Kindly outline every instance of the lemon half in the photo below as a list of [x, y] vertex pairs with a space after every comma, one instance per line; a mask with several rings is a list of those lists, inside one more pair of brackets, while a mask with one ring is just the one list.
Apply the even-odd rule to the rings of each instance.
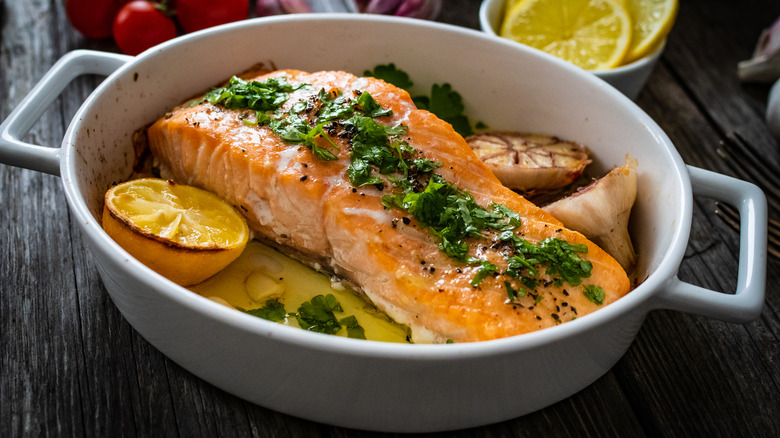
[[106, 192], [102, 220], [103, 229], [125, 250], [147, 266], [178, 284], [185, 286], [199, 283], [223, 269], [240, 255], [248, 242], [249, 230], [245, 219], [234, 207], [215, 194], [198, 188], [156, 178], [143, 178], [125, 182], [112, 187]]
[[615, 67], [621, 63], [631, 44], [632, 32], [632, 21], [622, 0], [520, 0], [508, 11], [501, 30], [501, 36], [544, 51], [588, 70], [603, 70]]

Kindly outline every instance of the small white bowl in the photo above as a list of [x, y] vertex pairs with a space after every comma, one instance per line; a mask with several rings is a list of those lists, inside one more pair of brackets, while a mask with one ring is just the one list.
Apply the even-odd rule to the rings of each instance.
[[[653, 70], [665, 47], [665, 40], [655, 52], [632, 63], [609, 70], [592, 71], [593, 74], [616, 88], [629, 98], [635, 99], [648, 79]], [[496, 31], [499, 27], [503, 16], [505, 0], [484, 0], [480, 8], [479, 16], [481, 29], [488, 34], [499, 36]]]

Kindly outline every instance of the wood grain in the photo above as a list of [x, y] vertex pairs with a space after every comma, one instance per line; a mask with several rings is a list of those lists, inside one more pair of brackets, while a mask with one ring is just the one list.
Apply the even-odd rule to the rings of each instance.
[[[0, 436], [164, 436], [353, 437], [367, 434], [290, 417], [238, 399], [196, 378], [155, 350], [128, 325], [109, 299], [67, 207], [59, 178], [0, 164], [0, 241], [6, 249], [0, 255]], [[780, 436], [780, 260], [769, 258], [766, 306], [759, 319], [743, 326], [670, 311], [655, 311], [648, 316], [633, 345], [613, 369], [588, 388], [559, 403], [523, 417], [493, 425], [434, 436], [479, 437], [686, 436]], [[769, 85], [739, 83], [735, 63], [749, 57], [760, 32], [780, 15], [780, 4], [775, 0], [743, 2], [684, 0], [666, 51], [637, 103], [667, 132], [687, 164], [735, 176], [735, 172], [717, 152], [719, 145], [736, 132], [761, 151], [767, 164], [780, 169], [780, 147], [770, 135], [762, 117]], [[0, 1], [0, 117], [4, 120], [54, 62], [71, 49], [117, 50], [111, 40], [89, 41], [79, 36], [67, 23], [62, 1]], [[736, 288], [738, 235], [714, 215], [714, 200], [697, 197], [689, 246], [679, 272], [681, 280], [729, 293]], [[102, 78], [85, 76], [70, 85], [25, 138], [29, 142], [57, 147], [73, 114]], [[440, 21], [477, 29], [478, 0], [447, 0]]]

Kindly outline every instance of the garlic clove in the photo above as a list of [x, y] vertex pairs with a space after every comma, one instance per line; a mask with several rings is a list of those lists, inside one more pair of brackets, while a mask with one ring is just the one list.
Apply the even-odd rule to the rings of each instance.
[[779, 143], [780, 141], [780, 79], [772, 86], [769, 94], [766, 113], [767, 124], [772, 134]]
[[571, 195], [543, 207], [542, 208], [564, 223], [566, 227], [580, 232], [614, 257], [627, 272], [631, 272], [636, 263], [636, 256], [628, 230], [629, 216], [636, 198], [637, 180], [636, 176], [637, 160], [627, 155], [625, 165], [614, 169], [605, 176]]
[[750, 82], [761, 82], [770, 83], [775, 81], [780, 78], [780, 18], [778, 18], [770, 28], [764, 30], [759, 39], [751, 59], [739, 62], [737, 68], [738, 77], [743, 81]]

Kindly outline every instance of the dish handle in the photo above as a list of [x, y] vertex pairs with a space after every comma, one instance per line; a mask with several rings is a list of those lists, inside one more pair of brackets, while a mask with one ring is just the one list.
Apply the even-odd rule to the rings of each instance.
[[702, 315], [730, 322], [745, 323], [757, 318], [763, 308], [766, 280], [767, 234], [767, 202], [764, 193], [754, 184], [717, 173], [694, 167], [688, 166], [694, 194], [726, 202], [738, 208], [740, 215], [740, 240], [737, 288], [734, 294], [721, 293], [681, 281], [677, 277], [673, 277], [659, 298], [658, 307]]
[[22, 141], [43, 113], [62, 92], [69, 83], [79, 76], [88, 74], [109, 75], [133, 58], [127, 55], [87, 50], [76, 50], [66, 54], [58, 60], [0, 126], [0, 163], [12, 165], [55, 175], [59, 175], [60, 156], [59, 148], [39, 146]]

